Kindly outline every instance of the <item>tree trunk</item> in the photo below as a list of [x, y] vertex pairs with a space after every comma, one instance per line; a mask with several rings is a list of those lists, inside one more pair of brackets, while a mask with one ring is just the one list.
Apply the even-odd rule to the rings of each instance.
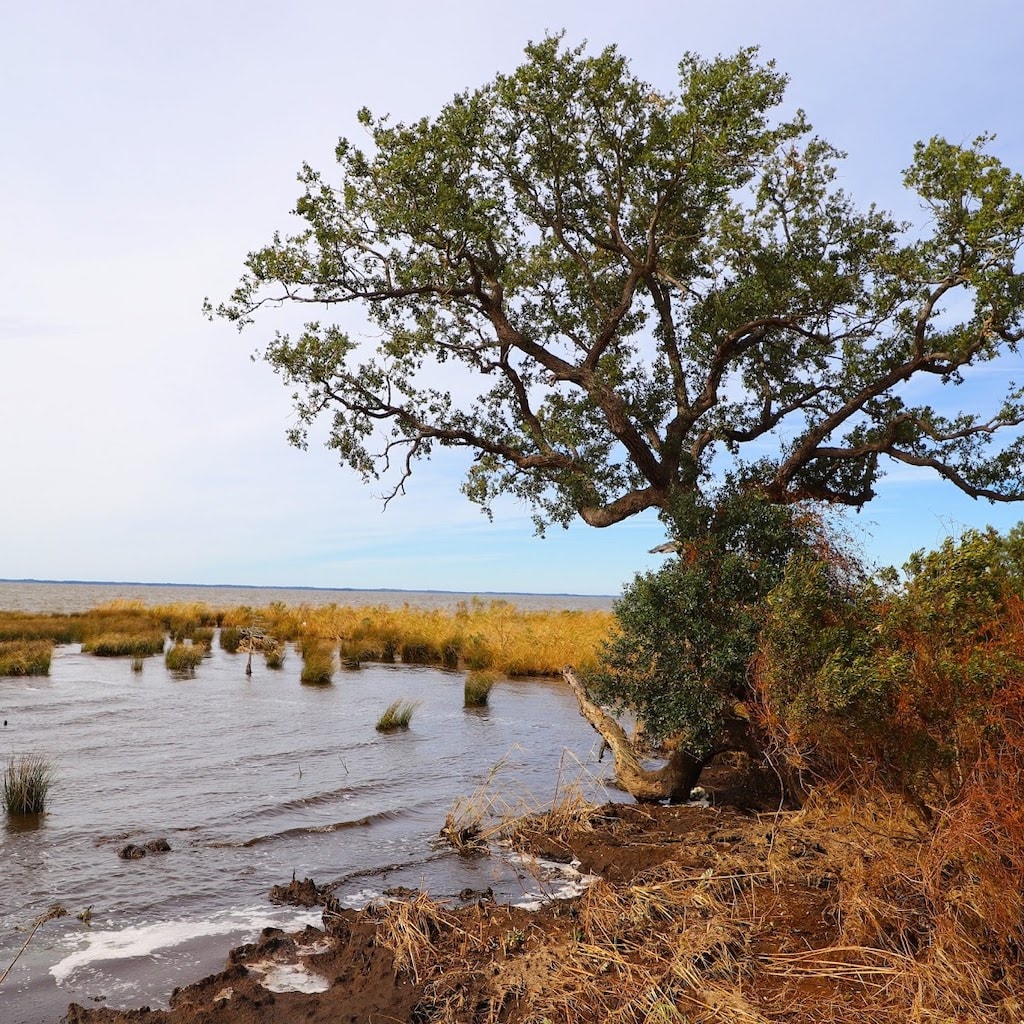
[[613, 753], [616, 778], [623, 789], [641, 803], [653, 803], [658, 802], [681, 803], [687, 800], [705, 765], [705, 761], [680, 748], [673, 751], [666, 765], [656, 770], [647, 769], [641, 764], [636, 749], [619, 723], [591, 700], [571, 667], [563, 669], [563, 675], [574, 694], [584, 717], [602, 737]]

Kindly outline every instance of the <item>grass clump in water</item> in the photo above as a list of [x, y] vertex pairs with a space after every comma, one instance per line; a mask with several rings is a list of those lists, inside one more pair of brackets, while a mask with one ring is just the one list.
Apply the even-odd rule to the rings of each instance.
[[0, 676], [44, 676], [49, 674], [53, 647], [53, 642], [45, 640], [0, 641]]
[[168, 650], [165, 657], [165, 663], [168, 670], [179, 674], [191, 676], [195, 674], [195, 669], [202, 661], [206, 653], [205, 647], [200, 644], [188, 644], [180, 641], [173, 644]]
[[268, 669], [282, 669], [285, 656], [284, 644], [274, 642], [265, 647], [264, 652], [265, 664]]
[[300, 682], [309, 685], [326, 685], [331, 683], [335, 666], [333, 646], [323, 641], [313, 641], [307, 640], [302, 643], [303, 666], [300, 675]]
[[495, 683], [500, 677], [500, 673], [489, 669], [471, 670], [466, 677], [464, 687], [464, 707], [482, 707], [487, 705], [490, 693]]
[[388, 707], [378, 720], [375, 728], [380, 732], [389, 732], [408, 729], [413, 715], [418, 706], [418, 702], [403, 700], [397, 700]]
[[236, 626], [225, 626], [221, 628], [219, 636], [219, 647], [226, 652], [231, 654], [238, 653], [242, 640], [242, 632], [240, 627]]
[[38, 755], [25, 755], [17, 759], [12, 758], [9, 762], [3, 778], [3, 795], [5, 808], [10, 815], [36, 814], [44, 812], [47, 796], [52, 782], [53, 770], [51, 762], [45, 757]]
[[138, 633], [112, 632], [99, 634], [83, 641], [82, 652], [104, 657], [128, 657], [156, 655], [164, 652], [165, 638], [163, 631], [150, 631]]

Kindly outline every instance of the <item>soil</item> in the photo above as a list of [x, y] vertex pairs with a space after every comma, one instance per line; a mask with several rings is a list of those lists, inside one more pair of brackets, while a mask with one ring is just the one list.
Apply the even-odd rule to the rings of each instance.
[[[693, 1020], [835, 1020], [839, 1003], [855, 1018], [861, 989], [832, 978], [771, 969], [789, 958], [839, 945], [832, 876], [822, 850], [778, 831], [784, 815], [774, 777], [762, 769], [732, 763], [709, 767], [702, 779], [711, 807], [611, 804], [569, 817], [547, 816], [520, 824], [512, 843], [545, 858], [579, 860], [583, 871], [601, 876], [584, 894], [530, 911], [498, 904], [486, 894], [461, 906], [437, 905], [416, 891], [397, 894], [386, 904], [360, 911], [338, 910], [329, 892], [309, 880], [274, 887], [273, 899], [325, 905], [323, 928], [290, 934], [268, 928], [257, 942], [231, 951], [223, 971], [174, 992], [168, 1010], [69, 1007], [66, 1024], [230, 1024], [491, 1022]], [[323, 991], [272, 991], [275, 967], [288, 978], [318, 982]], [[784, 866], [769, 873], [766, 867], [773, 856]]]

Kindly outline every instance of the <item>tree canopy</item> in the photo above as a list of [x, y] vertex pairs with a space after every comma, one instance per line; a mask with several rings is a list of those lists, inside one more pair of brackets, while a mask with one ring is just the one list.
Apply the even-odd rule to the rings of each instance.
[[[1024, 287], [1018, 256], [1024, 234], [1024, 181], [988, 152], [986, 136], [965, 147], [937, 138], [916, 145], [904, 183], [919, 194], [926, 217], [923, 226], [903, 225], [873, 206], [861, 208], [835, 184], [839, 152], [812, 132], [802, 112], [778, 117], [787, 79], [752, 48], [714, 59], [683, 55], [676, 92], [662, 92], [637, 77], [613, 46], [593, 56], [555, 36], [529, 46], [518, 70], [456, 96], [434, 116], [403, 125], [361, 110], [369, 145], [339, 141], [335, 176], [304, 167], [296, 209], [302, 228], [250, 254], [238, 289], [214, 311], [244, 327], [268, 304], [288, 303], [323, 310], [297, 334], [276, 333], [262, 354], [294, 390], [298, 421], [290, 440], [304, 446], [309, 426], [325, 413], [339, 458], [367, 479], [382, 478], [388, 498], [402, 491], [414, 465], [438, 445], [466, 449], [474, 455], [463, 490], [487, 511], [497, 495], [510, 494], [529, 503], [539, 529], [577, 517], [599, 528], [705, 488], [725, 471], [747, 480], [774, 504], [811, 500], [861, 507], [891, 461], [932, 470], [971, 496], [1006, 502], [1022, 498], [1024, 389], [1012, 384], [982, 407], [952, 414], [915, 400], [914, 379], [956, 388], [968, 369], [1018, 350]], [[375, 327], [376, 346], [348, 335], [329, 315], [343, 303], [359, 305]]]

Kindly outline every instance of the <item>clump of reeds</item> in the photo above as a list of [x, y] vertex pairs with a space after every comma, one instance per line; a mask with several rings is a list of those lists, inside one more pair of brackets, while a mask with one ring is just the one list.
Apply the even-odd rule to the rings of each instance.
[[325, 641], [307, 637], [300, 646], [303, 659], [303, 665], [300, 675], [300, 682], [309, 685], [325, 685], [331, 683], [335, 666], [333, 646]]
[[38, 640], [0, 641], [0, 676], [33, 676], [48, 675], [52, 659], [53, 643], [47, 639]]
[[467, 674], [464, 685], [464, 707], [482, 707], [487, 705], [490, 693], [494, 685], [500, 677], [500, 673], [489, 669], [472, 670]]
[[13, 611], [0, 611], [0, 641], [25, 640], [49, 640], [54, 643], [68, 643], [79, 642], [82, 638], [82, 621], [80, 617], [56, 613], [50, 614]]
[[583, 669], [596, 663], [596, 653], [614, 623], [610, 611], [527, 611], [505, 601], [475, 601], [459, 604], [454, 610], [405, 606], [399, 609], [379, 607], [303, 606], [287, 612], [281, 608], [236, 610], [225, 617], [225, 624], [232, 625], [257, 615], [276, 637], [293, 640], [302, 635], [342, 638], [348, 652], [362, 660], [392, 661], [399, 657], [408, 664], [438, 664], [449, 668], [494, 669], [519, 675], [557, 675], [567, 663]]
[[242, 640], [241, 627], [235, 626], [222, 626], [219, 635], [219, 645], [221, 649], [228, 653], [237, 653]]
[[168, 670], [181, 675], [194, 675], [196, 667], [201, 663], [207, 652], [202, 645], [191, 644], [179, 641], [173, 644], [167, 651], [165, 658], [165, 664]]
[[213, 644], [214, 628], [211, 626], [198, 626], [193, 629], [191, 637], [193, 645], [200, 646], [208, 653], [212, 650]]
[[408, 729], [415, 711], [419, 703], [402, 699], [392, 702], [380, 717], [376, 725], [377, 732], [389, 732]]
[[343, 639], [339, 645], [339, 659], [342, 667], [348, 669], [356, 669], [360, 668], [362, 660], [368, 655], [363, 645], [356, 641]]
[[141, 673], [143, 670], [145, 658], [141, 655], [133, 655], [131, 659], [131, 668], [134, 673]]
[[3, 778], [3, 792], [4, 802], [7, 812], [12, 815], [35, 814], [44, 812], [49, 789], [52, 783], [53, 771], [52, 763], [45, 757], [38, 755], [24, 755], [18, 759], [12, 758], [9, 762]]
[[144, 632], [133, 633], [119, 632], [102, 633], [84, 640], [82, 648], [83, 652], [106, 657], [136, 656], [140, 655], [145, 656], [163, 653], [166, 638], [163, 632], [150, 629]]
[[403, 663], [414, 664], [423, 664], [438, 663], [442, 661], [442, 651], [424, 638], [411, 638], [401, 645], [401, 659]]
[[285, 649], [282, 643], [272, 642], [265, 647], [264, 652], [265, 663], [267, 668], [276, 670], [282, 668], [285, 656]]

